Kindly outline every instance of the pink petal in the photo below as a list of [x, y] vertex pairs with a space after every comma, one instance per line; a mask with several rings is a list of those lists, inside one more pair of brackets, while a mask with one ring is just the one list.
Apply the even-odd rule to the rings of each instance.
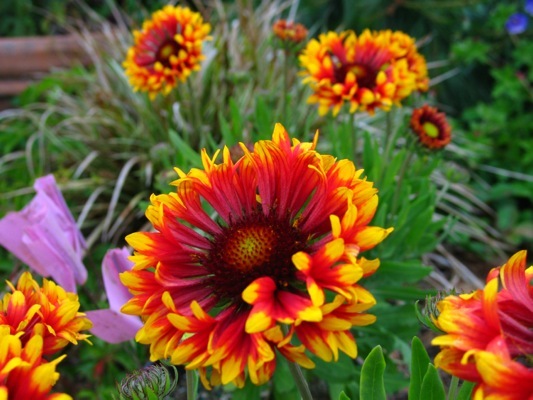
[[120, 273], [131, 270], [134, 264], [128, 258], [130, 254], [126, 248], [109, 250], [105, 255], [102, 264], [102, 271], [103, 279], [110, 307], [113, 310], [119, 311], [120, 309], [132, 296], [126, 287], [122, 283], [119, 278]]
[[142, 321], [137, 317], [123, 314], [118, 311], [107, 309], [99, 310], [89, 311], [84, 314], [93, 322], [93, 326], [89, 331], [97, 337], [109, 343], [118, 343], [134, 339], [137, 331], [142, 327]]
[[37, 179], [34, 186], [37, 193], [30, 203], [22, 211], [9, 213], [0, 221], [0, 243], [28, 266], [44, 277], [51, 277], [67, 291], [76, 292], [76, 283], [83, 284], [87, 278], [87, 272], [82, 262], [83, 254], [86, 244], [51, 174], [44, 177]]

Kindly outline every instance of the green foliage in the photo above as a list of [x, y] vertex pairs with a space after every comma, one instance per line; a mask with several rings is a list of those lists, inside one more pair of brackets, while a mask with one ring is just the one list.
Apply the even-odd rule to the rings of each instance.
[[[530, 210], [533, 204], [530, 197], [523, 194], [533, 192], [533, 177], [531, 173], [533, 166], [533, 139], [530, 134], [533, 129], [533, 120], [530, 115], [533, 98], [533, 61], [529, 55], [533, 49], [531, 41], [531, 29], [519, 35], [509, 35], [505, 30], [505, 22], [510, 15], [517, 12], [522, 12], [523, 2], [514, 1], [509, 3], [487, 4], [484, 9], [487, 16], [486, 29], [479, 29], [475, 38], [465, 36], [455, 44], [452, 50], [457, 60], [464, 64], [466, 68], [484, 68], [489, 71], [492, 80], [490, 98], [471, 106], [463, 112], [462, 119], [473, 140], [481, 140], [488, 145], [489, 151], [484, 152], [479, 160], [479, 175], [486, 181], [479, 188], [480, 197], [496, 210], [495, 226], [505, 234], [514, 246], [528, 246], [533, 236]], [[498, 195], [505, 190], [504, 198]]]
[[[84, 14], [78, 6], [79, 3], [74, 0], [14, 0], [0, 3], [0, 12], [3, 17], [0, 21], [0, 37], [10, 37], [50, 35], [60, 33], [65, 33], [65, 24], [69, 18], [83, 18]], [[146, 8], [150, 11], [160, 8], [168, 2], [160, 0], [151, 1], [141, 0], [115, 0], [111, 2], [103, 0], [89, 1], [92, 10], [104, 18], [108, 19], [112, 18], [113, 8], [118, 6], [131, 16], [139, 18], [142, 14], [142, 8]]]
[[442, 381], [440, 378], [436, 369], [432, 364], [429, 364], [426, 372], [422, 381], [420, 392], [420, 398], [431, 400], [446, 400], [446, 395]]
[[409, 398], [411, 400], [416, 400], [425, 399], [421, 395], [421, 391], [424, 378], [429, 365], [431, 362], [423, 344], [418, 337], [414, 336], [411, 345], [412, 353], [410, 373]]
[[377, 345], [369, 354], [365, 360], [361, 370], [360, 385], [360, 400], [386, 400], [386, 396], [384, 382], [385, 361], [383, 355], [381, 347]]

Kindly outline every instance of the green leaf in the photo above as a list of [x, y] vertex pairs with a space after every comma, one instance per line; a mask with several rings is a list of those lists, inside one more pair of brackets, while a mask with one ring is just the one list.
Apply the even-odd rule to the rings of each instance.
[[489, 44], [482, 42], [478, 40], [468, 38], [452, 45], [451, 51], [454, 58], [458, 61], [468, 64], [475, 62], [486, 63], [488, 60], [488, 55], [490, 52], [491, 48]]
[[296, 400], [300, 399], [299, 393], [291, 374], [286, 359], [280, 358], [275, 371], [273, 379], [273, 396], [275, 400]]
[[346, 392], [342, 391], [339, 396], [339, 400], [352, 400], [344, 393]]
[[[264, 98], [260, 96], [256, 98], [255, 110], [254, 114], [255, 120], [254, 128], [258, 131], [258, 138], [263, 139], [271, 137], [272, 132], [274, 128], [274, 118], [270, 109], [267, 105]], [[285, 120], [283, 124], [286, 124]]]
[[403, 261], [387, 260], [383, 260], [377, 272], [379, 275], [379, 279], [382, 284], [385, 281], [395, 285], [400, 285], [403, 283], [415, 283], [430, 274], [433, 269], [432, 267], [424, 266], [420, 260], [407, 260]]
[[409, 400], [417, 400], [421, 399], [420, 395], [423, 379], [428, 369], [428, 366], [431, 362], [426, 350], [420, 339], [416, 336], [412, 338], [411, 347], [412, 351], [411, 370], [411, 377], [408, 396]]
[[241, 109], [234, 98], [232, 97], [229, 101], [231, 117], [231, 122], [233, 130], [233, 134], [234, 138], [238, 138], [238, 137], [242, 138], [244, 122], [242, 116]]
[[321, 378], [329, 382], [334, 382], [345, 383], [353, 380], [357, 380], [358, 376], [357, 374], [358, 370], [355, 365], [352, 359], [341, 352], [337, 362], [326, 362], [319, 358], [314, 356], [313, 360], [315, 363], [315, 368], [309, 371], [311, 374], [319, 378]]
[[423, 379], [420, 392], [420, 399], [427, 400], [446, 400], [446, 396], [443, 384], [441, 378], [439, 377], [437, 369], [431, 364], [429, 363], [427, 371]]
[[247, 380], [245, 385], [242, 389], [238, 389], [233, 392], [231, 398], [233, 400], [259, 400], [260, 398], [261, 386], [258, 386], [252, 383], [251, 381]]
[[234, 136], [229, 123], [228, 122], [220, 112], [218, 115], [219, 124], [223, 140], [225, 145], [229, 147], [233, 146], [234, 145], [238, 142], [238, 139]]
[[464, 381], [462, 385], [456, 398], [457, 399], [449, 399], [452, 400], [467, 400], [471, 399], [471, 397], [472, 391], [475, 385], [475, 383], [467, 381]]
[[386, 366], [381, 346], [376, 346], [369, 354], [362, 365], [360, 384], [360, 400], [386, 400], [386, 395], [383, 376], [384, 376], [385, 366]]
[[419, 289], [411, 287], [399, 287], [395, 288], [389, 287], [383, 287], [381, 288], [375, 288], [372, 292], [374, 296], [386, 299], [390, 299], [410, 301], [414, 301], [419, 300], [424, 298], [428, 295], [435, 295], [437, 291], [426, 289]]
[[181, 156], [192, 165], [197, 165], [195, 166], [201, 165], [201, 157], [198, 152], [193, 149], [177, 132], [172, 129], [168, 131], [169, 139], [171, 143], [174, 148], [179, 154]]

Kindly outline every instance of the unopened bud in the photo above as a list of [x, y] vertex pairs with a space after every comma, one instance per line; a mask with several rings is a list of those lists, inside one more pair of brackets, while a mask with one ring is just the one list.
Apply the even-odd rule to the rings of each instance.
[[172, 377], [167, 367], [159, 363], [154, 364], [133, 372], [125, 377], [117, 386], [121, 400], [143, 400], [162, 399], [174, 391], [177, 385], [177, 380], [178, 374], [176, 368], [172, 366], [174, 373]]

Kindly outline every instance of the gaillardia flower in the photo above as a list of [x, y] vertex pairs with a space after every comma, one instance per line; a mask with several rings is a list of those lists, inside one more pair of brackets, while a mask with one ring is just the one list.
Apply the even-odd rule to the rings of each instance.
[[272, 28], [275, 35], [283, 41], [298, 43], [302, 42], [307, 36], [308, 32], [304, 25], [290, 21], [280, 19], [274, 23]]
[[[435, 359], [435, 365], [460, 378], [477, 383], [473, 398], [478, 399], [505, 399], [510, 400], [533, 399], [533, 267], [525, 268], [526, 251], [519, 251], [503, 267], [494, 269], [488, 274], [486, 287], [471, 294], [447, 297], [438, 304], [439, 314], [435, 323], [445, 334], [434, 339], [432, 343], [441, 346], [441, 350]], [[500, 283], [502, 288], [497, 291]]]
[[168, 5], [152, 14], [152, 19], [145, 21], [141, 31], [134, 31], [134, 45], [128, 50], [127, 57], [123, 64], [126, 74], [135, 90], [146, 91], [152, 99], [159, 93], [166, 95], [180, 82], [184, 82], [192, 72], [200, 69], [200, 63], [203, 59], [202, 48], [203, 41], [209, 40], [210, 25], [203, 22], [202, 16], [186, 7]]
[[441, 149], [450, 143], [451, 139], [451, 128], [447, 121], [446, 116], [443, 112], [439, 112], [437, 108], [427, 105], [421, 107], [413, 110], [410, 121], [410, 126], [412, 130], [417, 136], [422, 145], [430, 149]]
[[254, 384], [262, 384], [269, 380], [275, 371], [277, 353], [307, 368], [315, 366], [306, 354], [306, 350], [325, 360], [336, 359], [340, 350], [353, 357], [357, 354], [351, 327], [373, 323], [374, 318], [364, 312], [375, 303], [374, 297], [358, 283], [362, 277], [372, 274], [379, 267], [379, 260], [367, 260], [359, 255], [381, 242], [392, 230], [368, 225], [375, 213], [378, 201], [377, 191], [348, 160], [339, 160], [316, 152], [317, 135], [311, 143], [292, 139], [281, 125], [277, 123], [271, 140], [258, 141], [252, 150], [241, 144], [244, 156], [232, 161], [228, 147], [222, 151], [222, 162], [216, 163], [218, 152], [211, 158], [202, 151], [203, 169], [192, 169], [188, 174], [177, 169], [176, 192], [152, 196], [146, 214], [156, 232], [137, 232], [125, 238], [135, 251], [131, 259], [135, 264], [132, 270], [121, 274], [122, 281], [134, 295], [122, 309], [124, 313], [142, 316], [144, 322], [135, 339], [141, 343], [150, 344], [151, 360], [169, 358], [173, 364], [184, 364], [187, 369], [198, 369], [205, 386], [232, 383], [242, 387], [246, 373]]
[[19, 334], [11, 335], [8, 325], [0, 325], [0, 399], [65, 400], [72, 400], [72, 396], [62, 393], [49, 393], [59, 378], [59, 374], [56, 370], [56, 365], [67, 356], [61, 356], [50, 362], [42, 358], [43, 344], [43, 338], [39, 335], [32, 336], [23, 347]]
[[67, 292], [61, 287], [50, 281], [43, 279], [42, 287], [34, 280], [29, 272], [25, 272], [19, 279], [16, 288], [12, 283], [7, 282], [12, 292], [5, 294], [0, 305], [0, 325], [10, 327], [10, 333], [19, 335], [24, 346], [33, 336], [38, 335], [43, 338], [43, 348], [42, 353], [46, 355], [55, 353], [63, 348], [69, 343], [77, 344], [79, 340], [86, 340], [89, 336], [80, 331], [90, 329], [93, 324], [79, 310], [80, 304], [75, 293]]
[[357, 110], [373, 113], [377, 107], [388, 111], [392, 105], [400, 105], [401, 101], [415, 91], [425, 91], [428, 87], [427, 67], [424, 57], [418, 53], [414, 39], [399, 31], [376, 31], [364, 30], [358, 37], [352, 30], [339, 33], [331, 32], [319, 35], [318, 40], [312, 38], [300, 56], [300, 63], [304, 69], [301, 73], [304, 77], [303, 82], [309, 84], [314, 92], [307, 101], [311, 103], [318, 103], [319, 114], [324, 115], [331, 109], [336, 116], [344, 104], [349, 103], [351, 114]]

